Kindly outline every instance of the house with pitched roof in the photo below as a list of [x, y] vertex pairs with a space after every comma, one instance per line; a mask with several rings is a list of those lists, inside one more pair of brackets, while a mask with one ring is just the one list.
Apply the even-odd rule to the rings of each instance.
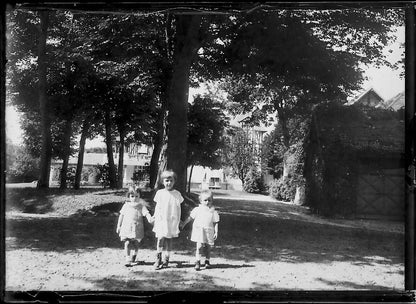
[[347, 105], [353, 105], [351, 104], [360, 105], [375, 107], [379, 107], [384, 105], [384, 99], [372, 88], [369, 89], [363, 92], [348, 102]]
[[385, 102], [383, 108], [395, 111], [397, 111], [405, 108], [405, 93], [403, 92], [401, 92]]

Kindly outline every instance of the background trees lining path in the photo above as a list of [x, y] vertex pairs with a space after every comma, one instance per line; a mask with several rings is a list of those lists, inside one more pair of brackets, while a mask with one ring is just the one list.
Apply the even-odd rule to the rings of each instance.
[[[294, 114], [308, 113], [313, 105], [331, 100], [344, 101], [346, 96], [358, 88], [363, 79], [360, 63], [393, 65], [385, 60], [383, 48], [395, 39], [390, 29], [403, 23], [403, 10], [386, 8], [331, 10], [256, 10], [249, 14], [237, 13], [212, 15], [182, 14], [171, 11], [146, 15], [101, 13], [92, 16], [85, 12], [60, 9], [38, 13], [23, 5], [8, 13], [11, 42], [8, 49], [8, 89], [10, 100], [26, 116], [25, 141], [41, 159], [39, 187], [48, 187], [49, 162], [52, 156], [58, 156], [65, 161], [75, 149], [67, 149], [74, 135], [81, 133], [82, 121], [70, 123], [73, 118], [59, 115], [60, 104], [80, 100], [85, 104], [75, 117], [92, 120], [88, 130], [90, 135], [95, 132], [106, 134], [107, 150], [109, 160], [111, 187], [120, 187], [122, 157], [120, 161], [118, 175], [111, 159], [113, 141], [117, 135], [121, 141], [128, 140], [155, 145], [156, 150], [151, 163], [151, 181], [155, 183], [158, 161], [179, 173], [178, 188], [185, 191], [187, 160], [187, 108], [189, 86], [206, 81], [219, 81], [228, 94], [227, 110], [233, 113], [248, 113], [254, 122], [262, 121], [269, 112], [277, 115], [286, 147], [289, 148], [290, 138], [286, 123]], [[80, 63], [85, 66], [83, 82], [65, 81], [59, 89], [54, 85], [55, 79], [68, 79]], [[39, 122], [41, 127], [38, 132], [32, 125]], [[33, 103], [33, 94], [40, 97]], [[135, 119], [131, 121], [131, 113], [135, 114]], [[76, 93], [81, 86], [83, 93]]]

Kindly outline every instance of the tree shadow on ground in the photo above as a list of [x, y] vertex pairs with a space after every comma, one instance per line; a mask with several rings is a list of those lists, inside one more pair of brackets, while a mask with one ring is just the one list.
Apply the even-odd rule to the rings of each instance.
[[[404, 235], [397, 233], [390, 233], [347, 227], [342, 227], [323, 222], [310, 222], [303, 218], [304, 210], [299, 206], [287, 206], [277, 203], [254, 201], [245, 202], [215, 200], [220, 213], [219, 234], [211, 256], [240, 261], [276, 261], [294, 263], [314, 262], [319, 263], [330, 263], [336, 261], [350, 262], [360, 265], [404, 264]], [[122, 249], [122, 243], [115, 232], [117, 217], [114, 212], [120, 210], [122, 203], [108, 203], [91, 209], [92, 213], [85, 216], [75, 216], [64, 218], [12, 218], [6, 220], [6, 250], [26, 248], [43, 251], [90, 250], [104, 247]], [[175, 241], [173, 251], [191, 256], [195, 255], [195, 244], [190, 241], [191, 224], [188, 224]], [[145, 220], [145, 236], [139, 248], [154, 249], [156, 241], [150, 224]]]
[[88, 281], [95, 285], [97, 289], [116, 291], [117, 290], [135, 290], [158, 291], [166, 290], [167, 291], [184, 291], [188, 290], [192, 291], [205, 290], [220, 290], [225, 291], [233, 289], [238, 290], [235, 288], [231, 288], [229, 283], [209, 275], [198, 272], [193, 275], [183, 271], [161, 271], [149, 272], [137, 270], [132, 272], [132, 274], [127, 278], [124, 276], [113, 276], [109, 278], [105, 278]]
[[386, 286], [379, 285], [373, 284], [357, 284], [349, 281], [345, 281], [331, 280], [331, 281], [320, 278], [316, 280], [324, 283], [328, 286], [332, 288], [336, 288], [339, 290], [352, 290], [350, 289], [357, 290], [386, 290]]

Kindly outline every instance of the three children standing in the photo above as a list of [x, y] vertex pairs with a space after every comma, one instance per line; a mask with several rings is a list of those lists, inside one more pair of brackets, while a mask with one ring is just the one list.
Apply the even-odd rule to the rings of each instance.
[[[153, 267], [157, 270], [168, 266], [170, 256], [172, 248], [173, 238], [178, 237], [180, 230], [193, 219], [191, 241], [196, 242], [195, 269], [200, 271], [201, 249], [203, 249], [205, 254], [205, 267], [209, 269], [210, 263], [210, 251], [212, 246], [218, 235], [218, 227], [219, 217], [218, 213], [213, 206], [213, 197], [211, 191], [204, 191], [199, 195], [200, 205], [192, 210], [188, 218], [183, 222], [181, 222], [181, 205], [184, 200], [180, 192], [174, 189], [177, 176], [172, 170], [166, 170], [161, 174], [161, 178], [164, 188], [157, 191], [154, 198], [154, 202], [156, 203], [153, 218], [150, 214], [144, 200], [140, 199], [140, 194], [136, 195], [134, 190], [131, 190], [127, 193], [128, 199], [121, 209], [116, 231], [119, 235], [121, 240], [125, 242], [126, 266], [131, 266], [138, 263], [136, 260], [139, 243], [143, 237], [143, 217], [146, 217], [148, 221], [154, 225], [153, 230], [157, 239], [156, 250], [156, 260]], [[134, 254], [130, 255], [132, 250], [134, 250]]]

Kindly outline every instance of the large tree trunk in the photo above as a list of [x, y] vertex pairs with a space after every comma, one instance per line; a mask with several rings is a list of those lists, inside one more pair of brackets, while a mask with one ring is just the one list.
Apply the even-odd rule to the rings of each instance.
[[40, 173], [37, 185], [37, 188], [49, 188], [50, 167], [52, 154], [51, 124], [48, 101], [46, 90], [47, 85], [46, 48], [47, 33], [49, 18], [49, 13], [46, 11], [39, 12], [40, 18], [40, 34], [38, 42], [38, 66], [39, 88], [39, 103], [41, 118], [41, 146], [40, 169]]
[[89, 124], [88, 118], [86, 118], [83, 123], [83, 124], [80, 141], [79, 146], [78, 158], [74, 184], [74, 189], [79, 189], [80, 187], [81, 178], [83, 166], [83, 162], [85, 147], [86, 140], [88, 136], [90, 123]]
[[61, 170], [60, 187], [60, 189], [66, 189], [67, 187], [67, 176], [68, 168], [70, 153], [71, 140], [72, 130], [72, 119], [68, 119], [65, 123], [64, 130], [64, 136], [63, 143], [64, 147], [63, 151], [64, 153], [63, 162]]
[[190, 174], [189, 173], [188, 184], [188, 188], [187, 193], [190, 194], [191, 184], [191, 180], [193, 171], [194, 165], [191, 165]]
[[[159, 168], [161, 155], [165, 154], [164, 148], [166, 143], [166, 123], [167, 99], [166, 100], [167, 92], [166, 93], [167, 87], [165, 87], [165, 91], [161, 95], [161, 107], [158, 116], [156, 127], [156, 133], [153, 138], [153, 143], [154, 143], [150, 165], [150, 180], [149, 187], [152, 189], [158, 189], [158, 179], [161, 168]], [[170, 77], [166, 79], [167, 83], [171, 82], [170, 81]]]
[[163, 138], [164, 128], [163, 130], [162, 128], [157, 130], [157, 134], [153, 137], [153, 143], [154, 141], [152, 155], [150, 163], [149, 171], [150, 179], [149, 186], [152, 190], [155, 186], [157, 181], [157, 177], [159, 172], [159, 160], [163, 146]]
[[[166, 153], [166, 121], [167, 101], [166, 97], [168, 93], [165, 91], [161, 96], [161, 108], [159, 112], [158, 117], [156, 128], [157, 132], [153, 138], [154, 146], [151, 159], [150, 166], [150, 185], [149, 185], [151, 189], [158, 189], [159, 176], [161, 171], [165, 169], [166, 162], [165, 157]], [[167, 81], [171, 81], [168, 78]]]
[[184, 193], [186, 189], [186, 171], [187, 123], [187, 110], [189, 83], [190, 68], [199, 44], [198, 37], [201, 20], [201, 15], [178, 15], [175, 21], [176, 26], [175, 47], [174, 51], [172, 77], [169, 92], [168, 131], [167, 156], [167, 168], [173, 170], [178, 175], [178, 179], [176, 183], [176, 189]]
[[289, 131], [287, 125], [287, 119], [286, 114], [285, 114], [283, 109], [279, 109], [277, 112], [278, 118], [278, 123], [281, 127], [282, 128], [283, 142], [287, 151], [288, 147], [289, 149], [290, 143], [290, 136]]
[[160, 178], [162, 172], [167, 169], [167, 159], [166, 155], [167, 145], [168, 144], [164, 143], [161, 150], [160, 157], [158, 163], [159, 163], [158, 170], [156, 177], [156, 181], [154, 186], [153, 187], [154, 191], [155, 190], [159, 189], [162, 185]]
[[117, 185], [116, 182], [116, 173], [115, 169], [113, 153], [111, 129], [111, 120], [110, 113], [107, 109], [105, 112], [105, 139], [107, 151], [107, 155], [109, 168], [109, 183], [110, 188], [115, 189]]
[[149, 171], [150, 177], [150, 181], [149, 185], [151, 189], [159, 189], [159, 176], [166, 166], [166, 161], [165, 156], [167, 136], [166, 115], [168, 107], [168, 93], [170, 86], [172, 74], [173, 38], [172, 15], [168, 13], [165, 20], [165, 49], [162, 51], [165, 55], [165, 60], [160, 62], [164, 77], [162, 82], [164, 85], [161, 89], [160, 99], [161, 105], [158, 115], [158, 118], [156, 124], [156, 133], [153, 139], [153, 143], [154, 143], [152, 155]]
[[123, 128], [119, 128], [120, 141], [119, 152], [118, 150], [119, 155], [118, 172], [117, 176], [118, 176], [117, 184], [117, 188], [119, 189], [123, 188], [124, 167], [124, 152], [125, 136], [125, 132]]

